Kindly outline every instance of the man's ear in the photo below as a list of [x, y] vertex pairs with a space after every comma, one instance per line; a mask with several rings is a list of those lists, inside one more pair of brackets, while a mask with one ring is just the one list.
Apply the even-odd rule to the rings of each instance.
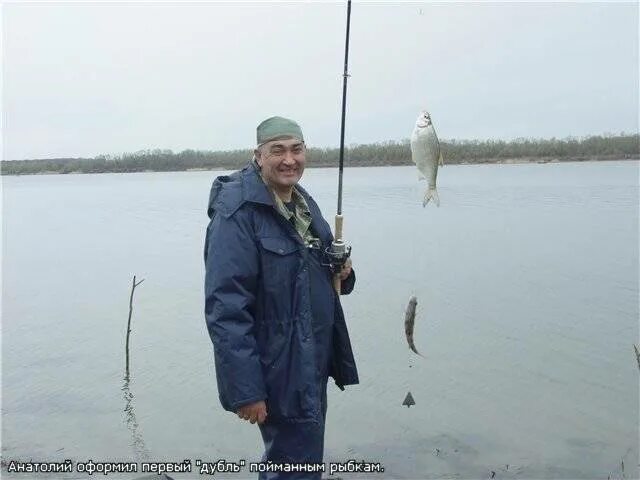
[[262, 157], [260, 149], [256, 148], [253, 153], [254, 153], [254, 158], [256, 159], [256, 163], [257, 163], [259, 167], [262, 167]]

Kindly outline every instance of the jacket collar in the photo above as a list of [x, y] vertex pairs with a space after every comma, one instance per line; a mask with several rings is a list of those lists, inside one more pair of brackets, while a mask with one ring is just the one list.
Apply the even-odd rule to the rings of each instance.
[[[241, 171], [242, 179], [242, 200], [274, 207], [272, 208], [276, 209], [272, 194], [260, 176], [260, 173], [253, 160]], [[330, 237], [331, 233], [326, 224], [323, 220], [320, 211], [310, 195], [300, 184], [296, 184], [296, 188], [306, 201], [312, 217], [311, 225], [317, 236], [318, 234], [324, 243], [330, 242]]]

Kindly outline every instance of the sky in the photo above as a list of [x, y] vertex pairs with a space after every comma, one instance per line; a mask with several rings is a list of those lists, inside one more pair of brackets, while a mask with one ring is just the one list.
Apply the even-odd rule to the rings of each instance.
[[[228, 150], [254, 147], [256, 124], [271, 115], [283, 115], [300, 123], [309, 147], [336, 147], [339, 143], [347, 2], [154, 3], [8, 3], [2, 5], [2, 158], [7, 160], [112, 155], [148, 149]], [[638, 3], [537, 3], [533, 2], [379, 3], [353, 1], [352, 9], [345, 144], [349, 145], [407, 139], [422, 108], [430, 112], [439, 136], [446, 139], [548, 138], [639, 131]]]

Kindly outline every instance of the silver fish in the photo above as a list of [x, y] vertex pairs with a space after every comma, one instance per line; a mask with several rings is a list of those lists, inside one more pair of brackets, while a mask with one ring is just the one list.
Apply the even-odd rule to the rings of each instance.
[[417, 302], [417, 298], [414, 296], [412, 296], [409, 301], [405, 314], [405, 323], [404, 321], [406, 338], [410, 349], [418, 355], [422, 356], [417, 350], [415, 346], [413, 337]]
[[432, 198], [437, 207], [440, 203], [436, 187], [436, 182], [438, 166], [443, 164], [442, 156], [440, 146], [430, 115], [427, 111], [422, 111], [418, 117], [411, 138], [411, 147], [412, 159], [420, 172], [428, 182], [428, 187], [423, 200], [423, 208]]
[[634, 343], [634, 350], [636, 355], [636, 359], [638, 364], [639, 370], [640, 368], [640, 352], [637, 346]]

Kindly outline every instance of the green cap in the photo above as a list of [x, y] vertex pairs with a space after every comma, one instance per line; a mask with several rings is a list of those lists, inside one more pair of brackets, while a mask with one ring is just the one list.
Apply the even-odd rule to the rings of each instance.
[[304, 140], [300, 126], [294, 121], [289, 119], [277, 116], [266, 119], [257, 126], [257, 144], [260, 145], [270, 141], [285, 137], [293, 137], [303, 141]]

